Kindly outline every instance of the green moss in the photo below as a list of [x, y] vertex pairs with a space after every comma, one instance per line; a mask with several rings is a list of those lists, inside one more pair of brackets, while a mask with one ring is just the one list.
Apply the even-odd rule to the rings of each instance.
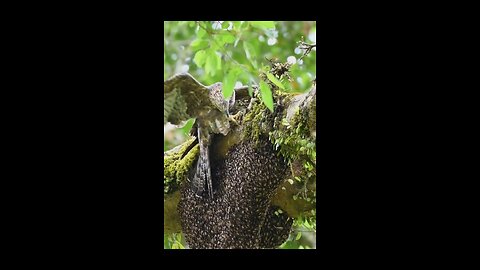
[[199, 152], [199, 146], [197, 145], [190, 150], [182, 159], [182, 157], [189, 147], [195, 140], [196, 138], [192, 137], [181, 145], [165, 153], [164, 160], [164, 232], [167, 233], [181, 232], [180, 219], [177, 210], [177, 206], [180, 199], [180, 192], [179, 188], [181, 183], [186, 180], [189, 171], [197, 157]]
[[180, 192], [178, 189], [177, 191], [171, 194], [165, 195], [164, 202], [164, 233], [174, 233], [181, 232], [180, 218], [178, 214], [177, 207], [180, 200]]
[[315, 166], [316, 160], [316, 149], [315, 136], [312, 136], [312, 131], [315, 131], [315, 102], [311, 102], [309, 106], [300, 108], [300, 105], [304, 99], [305, 95], [292, 94], [274, 90], [275, 110], [272, 114], [261, 101], [260, 98], [256, 100], [251, 109], [244, 117], [245, 131], [245, 136], [256, 143], [261, 135], [267, 135], [272, 143], [275, 150], [286, 160], [291, 172], [288, 178], [278, 189], [272, 201], [273, 204], [278, 206], [285, 210], [291, 217], [302, 219], [309, 217], [310, 222], [314, 222], [315, 217], [312, 217], [311, 211], [315, 211], [316, 199], [316, 170]]
[[270, 111], [264, 104], [258, 96], [256, 98], [250, 111], [246, 113], [243, 119], [243, 122], [245, 125], [244, 133], [245, 137], [250, 139], [255, 142], [258, 142], [259, 137], [262, 135], [268, 136], [269, 132], [275, 128], [274, 123], [275, 125], [276, 120], [284, 111], [284, 104], [288, 104], [294, 95], [289, 93], [282, 92], [275, 89], [273, 91], [273, 96], [275, 103], [274, 107], [274, 111], [272, 114]]
[[179, 147], [178, 151], [173, 150], [164, 156], [164, 194], [169, 194], [174, 192], [178, 189], [180, 185], [186, 178], [189, 170], [193, 164], [198, 155], [199, 151], [199, 146], [197, 145], [190, 150], [182, 159], [182, 156], [191, 144], [196, 140], [193, 136]]
[[310, 111], [314, 106], [305, 107], [301, 109], [292, 103], [292, 108], [284, 110], [284, 115], [275, 119], [274, 129], [269, 134], [269, 138], [280, 155], [282, 155], [290, 166], [291, 175], [289, 179], [281, 186], [273, 199], [273, 204], [280, 206], [292, 217], [301, 217], [309, 214], [311, 210], [315, 210], [316, 200], [316, 169], [315, 165], [316, 161], [316, 148], [315, 137], [312, 137], [311, 128], [312, 121], [311, 116], [315, 117]]

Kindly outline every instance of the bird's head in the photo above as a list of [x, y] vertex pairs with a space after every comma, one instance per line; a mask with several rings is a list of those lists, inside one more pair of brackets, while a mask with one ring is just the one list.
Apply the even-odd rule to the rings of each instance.
[[210, 90], [214, 90], [221, 91], [222, 87], [222, 83], [221, 82], [217, 82], [217, 83], [212, 84], [210, 88], [209, 86]]

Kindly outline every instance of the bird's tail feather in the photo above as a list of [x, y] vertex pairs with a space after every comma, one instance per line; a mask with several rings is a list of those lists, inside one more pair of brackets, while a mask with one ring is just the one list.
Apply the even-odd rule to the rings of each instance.
[[200, 152], [193, 181], [192, 182], [192, 187], [197, 196], [202, 196], [205, 192], [205, 187], [207, 186], [210, 198], [213, 198], [213, 189], [209, 159], [209, 153], [208, 148], [210, 141], [210, 137], [208, 133], [205, 133], [203, 128], [199, 127], [198, 130], [198, 135], [200, 147]]

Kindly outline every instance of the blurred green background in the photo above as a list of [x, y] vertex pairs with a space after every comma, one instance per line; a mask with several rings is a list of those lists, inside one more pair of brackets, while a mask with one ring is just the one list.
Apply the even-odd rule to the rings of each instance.
[[[291, 79], [281, 78], [286, 92], [301, 93], [306, 91], [312, 86], [312, 81], [316, 76], [316, 48], [302, 58], [305, 51], [300, 48], [299, 44], [301, 40], [309, 44], [316, 44], [316, 22], [310, 21], [266, 21], [262, 22], [244, 21], [181, 21], [177, 22], [164, 22], [164, 80], [178, 73], [187, 72], [191, 74], [203, 84], [208, 85], [218, 82], [223, 82], [225, 89], [251, 84], [258, 84], [260, 73], [268, 71], [270, 65], [269, 58], [283, 63], [288, 62], [292, 64], [289, 74]], [[289, 249], [316, 248], [316, 224], [305, 220], [295, 220], [293, 229], [289, 239], [280, 248]], [[164, 127], [164, 152], [185, 141], [193, 122], [192, 118], [182, 127], [176, 127], [168, 123]], [[181, 249], [187, 247], [182, 234], [164, 234], [164, 249]]]

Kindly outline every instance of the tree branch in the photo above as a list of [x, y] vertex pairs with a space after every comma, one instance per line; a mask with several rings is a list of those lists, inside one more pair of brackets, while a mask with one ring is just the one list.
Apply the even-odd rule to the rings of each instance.
[[[270, 200], [272, 206], [279, 207], [291, 218], [311, 215], [310, 210], [315, 209], [316, 193], [315, 170], [316, 158], [315, 142], [316, 136], [316, 85], [306, 94], [295, 95], [274, 91], [275, 109], [273, 113], [268, 110], [258, 97], [251, 99], [248, 93], [248, 87], [235, 89], [237, 98], [232, 114], [239, 113], [244, 116], [239, 119], [238, 125], [233, 128], [227, 136], [216, 136], [211, 148], [211, 156], [216, 160], [224, 160], [233, 149], [245, 142], [257, 142], [264, 138], [268, 138], [272, 147], [287, 163], [282, 183], [277, 187]], [[164, 233], [181, 232], [180, 220], [177, 209], [181, 188], [188, 181], [187, 176], [193, 172], [196, 159], [198, 155], [198, 146], [190, 147], [195, 140], [192, 136], [189, 140], [171, 150], [164, 153], [164, 200], [165, 204], [164, 213]], [[262, 164], [254, 164], [252, 170], [265, 170]], [[252, 179], [257, 182], [262, 179]]]

